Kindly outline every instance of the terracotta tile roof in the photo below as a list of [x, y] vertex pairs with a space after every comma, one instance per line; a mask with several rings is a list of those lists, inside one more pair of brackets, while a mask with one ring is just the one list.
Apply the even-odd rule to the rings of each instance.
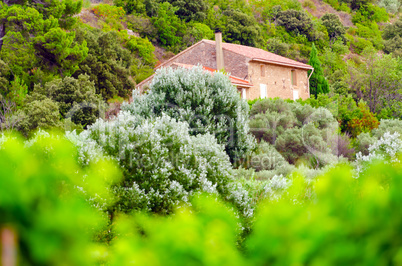
[[[275, 54], [261, 49], [248, 46], [241, 45], [228, 43], [222, 43], [222, 48], [229, 51], [239, 54], [243, 55], [253, 60], [258, 61], [263, 61], [269, 63], [289, 66], [302, 68], [307, 69], [314, 69], [309, 65], [284, 57]], [[215, 41], [205, 39], [201, 41], [215, 45]]]
[[[229, 78], [232, 84], [239, 86], [246, 87], [250, 87], [254, 86], [248, 81], [234, 76], [229, 76]], [[189, 69], [190, 69], [196, 66], [194, 65], [180, 63], [176, 63], [176, 62], [171, 65], [177, 65], [177, 66]], [[217, 70], [215, 69], [203, 66], [202, 66], [204, 70], [211, 72], [216, 72]]]

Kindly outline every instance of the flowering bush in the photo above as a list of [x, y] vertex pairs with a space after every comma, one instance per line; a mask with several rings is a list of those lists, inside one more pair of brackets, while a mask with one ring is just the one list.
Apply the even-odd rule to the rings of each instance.
[[201, 67], [195, 67], [189, 70], [182, 68], [173, 69], [171, 68], [164, 68], [158, 70], [151, 84], [151, 94], [140, 95], [136, 92], [133, 93], [133, 99], [132, 103], [122, 105], [122, 109], [134, 114], [140, 115], [146, 117], [155, 117], [165, 113], [171, 117], [181, 121], [185, 121], [190, 125], [189, 129], [190, 135], [207, 134], [213, 134], [219, 143], [223, 145], [232, 162], [234, 162], [241, 158], [254, 147], [254, 142], [252, 137], [249, 133], [248, 121], [248, 106], [246, 102], [241, 99], [235, 88], [225, 74], [217, 72], [212, 74], [203, 70]]
[[86, 163], [92, 159], [101, 158], [103, 153], [119, 163], [123, 171], [124, 177], [120, 183], [112, 188], [116, 197], [116, 202], [106, 208], [112, 212], [130, 212], [134, 210], [142, 210], [165, 214], [169, 213], [176, 207], [182, 204], [189, 204], [189, 200], [195, 193], [205, 192], [218, 194], [235, 204], [246, 217], [252, 214], [249, 204], [248, 194], [241, 187], [233, 186], [230, 161], [222, 146], [217, 143], [215, 137], [209, 134], [193, 136], [189, 135], [189, 125], [185, 122], [178, 122], [164, 114], [160, 117], [148, 119], [123, 111], [112, 121], [99, 120], [79, 135], [74, 132], [67, 134], [68, 138], [79, 147], [81, 162]]
[[367, 165], [371, 163], [376, 160], [381, 160], [387, 163], [392, 163], [399, 162], [398, 154], [402, 152], [402, 141], [398, 132], [392, 133], [386, 132], [383, 136], [368, 148], [368, 155], [363, 155], [360, 151], [356, 156], [356, 162], [355, 162], [357, 174], [359, 174], [367, 168]]
[[392, 134], [396, 132], [398, 132], [401, 137], [402, 135], [402, 120], [398, 119], [381, 119], [378, 127], [372, 131], [374, 137], [379, 138], [385, 134], [387, 132], [391, 133]]

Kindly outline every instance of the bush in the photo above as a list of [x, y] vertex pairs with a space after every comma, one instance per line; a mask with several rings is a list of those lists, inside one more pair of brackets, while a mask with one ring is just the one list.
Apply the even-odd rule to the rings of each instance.
[[379, 124], [378, 127], [378, 128], [372, 130], [373, 136], [378, 139], [382, 136], [387, 132], [391, 133], [392, 134], [396, 132], [400, 134], [402, 137], [402, 120], [398, 119], [382, 119]]
[[145, 39], [137, 37], [131, 37], [129, 41], [128, 41], [126, 45], [129, 50], [133, 53], [134, 53], [139, 57], [140, 57], [145, 64], [152, 66], [156, 63], [156, 58], [154, 52], [155, 52], [155, 48], [150, 41], [146, 37]]
[[20, 111], [21, 118], [17, 126], [18, 130], [25, 136], [29, 136], [35, 130], [39, 128], [47, 130], [57, 127], [61, 127], [60, 118], [59, 107], [57, 103], [48, 98], [44, 98], [41, 100], [34, 100], [25, 105], [21, 112]]
[[369, 153], [369, 149], [370, 145], [374, 144], [376, 140], [376, 138], [371, 136], [371, 134], [369, 133], [365, 133], [363, 132], [357, 136], [354, 142], [355, 150], [356, 148], [356, 153], [360, 153], [365, 156], [367, 156]]
[[109, 5], [107, 4], [99, 4], [92, 8], [92, 10], [96, 16], [113, 19], [121, 19], [125, 14], [125, 12], [122, 7]]
[[[239, 228], [235, 226], [238, 221], [232, 211], [213, 199], [203, 197], [193, 202], [194, 208], [178, 209], [172, 218], [138, 215], [131, 217], [121, 217], [116, 223], [120, 237], [116, 238], [112, 244], [112, 264], [125, 264], [135, 258], [137, 262], [149, 262], [152, 253], [152, 264], [191, 264], [195, 260], [201, 264], [216, 265], [228, 264], [241, 265], [259, 265], [276, 264], [280, 265], [301, 264], [323, 264], [332, 265], [341, 263], [352, 264], [357, 261], [367, 264], [385, 262], [391, 264], [399, 261], [399, 243], [401, 214], [396, 211], [402, 200], [400, 192], [401, 185], [400, 164], [391, 167], [384, 165], [375, 166], [359, 180], [353, 179], [351, 170], [346, 167], [338, 167], [324, 174], [312, 185], [305, 182], [300, 176], [294, 178], [290, 187], [278, 197], [270, 197], [269, 182], [243, 182], [250, 185], [249, 189], [254, 192], [256, 202], [260, 204], [251, 235], [246, 237], [243, 252], [233, 248], [233, 243]], [[212, 256], [210, 251], [215, 249], [219, 250]], [[364, 252], [368, 248], [370, 253]]]
[[[270, 170], [274, 170], [284, 168], [290, 169], [288, 162], [284, 159], [282, 155], [275, 149], [275, 147], [265, 142], [261, 142], [258, 146], [257, 150], [251, 158], [251, 167], [257, 171]], [[290, 172], [284, 174], [285, 176]]]
[[158, 70], [150, 86], [152, 92], [141, 96], [134, 92], [132, 103], [123, 105], [122, 109], [141, 116], [147, 117], [160, 116], [164, 113], [180, 121], [188, 121], [191, 135], [204, 134], [208, 133], [214, 134], [219, 144], [223, 145], [232, 162], [236, 162], [254, 148], [253, 139], [249, 134], [249, 128], [247, 124], [248, 118], [248, 106], [246, 102], [241, 99], [237, 91], [226, 75], [218, 72], [213, 74], [205, 71], [200, 67], [195, 67], [189, 70], [183, 68], [173, 69], [170, 68]]
[[92, 160], [102, 155], [102, 151], [108, 156], [119, 163], [123, 171], [124, 179], [112, 189], [117, 200], [104, 208], [111, 213], [139, 211], [149, 211], [162, 214], [171, 213], [177, 205], [188, 204], [193, 196], [200, 192], [216, 193], [234, 203], [247, 218], [253, 212], [248, 205], [248, 197], [246, 192], [239, 187], [233, 187], [230, 173], [231, 165], [228, 156], [212, 135], [208, 134], [193, 136], [189, 135], [189, 128], [187, 122], [179, 122], [165, 115], [161, 117], [146, 120], [126, 112], [120, 112], [117, 117], [109, 122], [99, 120], [87, 130], [78, 135], [71, 133], [67, 136], [80, 148], [80, 156], [84, 163]]
[[[400, 217], [395, 211], [402, 198], [399, 191], [401, 184], [400, 165], [390, 169], [384, 164], [371, 169], [361, 180], [357, 181], [351, 177], [351, 171], [347, 168], [337, 168], [322, 176], [314, 185], [314, 204], [302, 204], [309, 201], [309, 186], [301, 180], [294, 181], [288, 195], [277, 201], [268, 201], [260, 205], [253, 232], [246, 242], [248, 255], [254, 265], [276, 264], [286, 265], [298, 263], [303, 264], [335, 264], [344, 263], [349, 264], [358, 261], [364, 264], [387, 262], [392, 264], [394, 260], [399, 260], [398, 251], [399, 245], [395, 243], [395, 234], [399, 235]], [[384, 183], [390, 188], [382, 190]], [[382, 245], [389, 246], [386, 253]], [[370, 254], [362, 251], [370, 248]], [[378, 243], [374, 248], [371, 243]], [[307, 238], [309, 244], [305, 243]], [[389, 230], [384, 228], [394, 228]]]
[[350, 131], [349, 131], [352, 136], [355, 137], [361, 133], [364, 132], [369, 132], [374, 129], [378, 127], [379, 123], [377, 118], [375, 117], [373, 113], [371, 113], [369, 109], [363, 102], [359, 102], [358, 107], [359, 111], [359, 115], [353, 118], [348, 122], [347, 126]]
[[337, 160], [338, 152], [337, 130], [338, 124], [329, 110], [321, 107], [316, 109], [308, 105], [302, 105], [297, 102], [287, 102], [278, 98], [276, 99], [266, 99], [258, 101], [254, 104], [251, 111], [252, 116], [250, 122], [250, 130], [258, 141], [265, 141], [271, 143], [289, 163], [294, 164], [298, 162], [303, 162], [314, 167], [321, 166]]
[[120, 7], [124, 8], [125, 12], [128, 14], [135, 13], [140, 14], [144, 14], [145, 12], [145, 8], [144, 1], [140, 0], [114, 0], [114, 4], [118, 7]]

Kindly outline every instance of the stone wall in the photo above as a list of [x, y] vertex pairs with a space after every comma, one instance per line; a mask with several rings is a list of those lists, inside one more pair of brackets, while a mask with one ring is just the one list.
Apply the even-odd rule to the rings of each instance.
[[[260, 97], [260, 84], [267, 84], [267, 97], [272, 98], [279, 97], [285, 99], [293, 99], [293, 90], [298, 91], [299, 98], [305, 99], [309, 98], [308, 83], [308, 75], [307, 70], [301, 69], [297, 69], [290, 67], [262, 63], [254, 61], [249, 61], [249, 73], [250, 81], [254, 86], [247, 90], [247, 99], [251, 100]], [[296, 85], [291, 85], [291, 71], [294, 70], [296, 75]], [[265, 67], [265, 75], [261, 77], [261, 66]]]
[[[308, 77], [307, 70], [277, 65], [263, 63], [255, 61], [250, 61], [250, 58], [223, 49], [224, 59], [225, 71], [233, 76], [248, 80], [255, 86], [246, 89], [246, 95], [248, 100], [256, 99], [260, 97], [260, 84], [267, 84], [267, 97], [272, 98], [279, 97], [285, 99], [293, 99], [294, 95], [293, 91], [297, 91], [299, 98], [305, 99], [309, 98], [308, 83]], [[216, 54], [216, 49], [214, 44], [201, 42], [175, 58], [170, 62], [163, 66], [168, 67], [175, 63], [179, 63], [193, 65], [199, 64], [213, 69], [217, 69]], [[291, 71], [294, 70], [296, 75], [296, 85], [291, 85]], [[149, 78], [141, 87], [142, 88], [147, 84], [148, 86], [153, 78]], [[265, 67], [265, 74], [261, 77], [261, 66]]]

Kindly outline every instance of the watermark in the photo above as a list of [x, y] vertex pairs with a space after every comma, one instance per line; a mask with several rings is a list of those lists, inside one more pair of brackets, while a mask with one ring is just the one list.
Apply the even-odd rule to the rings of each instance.
[[[328, 103], [329, 110], [324, 108], [312, 108], [301, 114], [296, 114], [294, 110], [277, 110], [280, 112], [261, 113], [251, 117], [250, 134], [275, 146], [276, 140], [288, 130], [297, 129], [297, 139], [302, 147], [289, 147], [294, 148], [296, 153], [300, 152], [308, 154], [320, 164], [327, 164], [338, 160], [339, 125], [333, 115], [338, 112], [337, 101]], [[204, 134], [208, 133], [214, 136], [220, 144], [230, 148], [235, 146], [237, 141], [242, 141], [237, 138], [238, 123], [234, 118], [227, 115], [210, 115], [194, 114], [194, 109], [184, 109], [171, 103], [160, 103], [149, 107], [148, 113], [150, 117], [164, 113], [172, 117], [177, 117], [179, 121], [187, 122], [190, 135]], [[127, 137], [122, 137], [128, 134], [127, 130], [133, 129], [143, 123], [141, 118], [133, 116], [128, 112], [121, 112], [108, 123], [97, 123], [98, 131], [106, 136], [98, 140], [100, 146], [114, 149], [114, 153], [118, 155], [120, 160], [130, 160], [129, 165], [140, 167], [158, 166], [159, 162], [153, 157], [142, 157], [132, 150], [140, 150], [143, 145], [147, 145], [147, 141], [139, 139], [134, 142]], [[278, 160], [278, 152], [265, 152], [264, 155], [258, 154], [245, 159], [246, 167], [257, 169], [272, 169], [283, 166], [283, 161]], [[98, 104], [92, 103], [83, 103], [74, 106], [68, 113], [67, 117], [73, 119], [75, 115], [84, 113], [92, 109], [99, 111], [99, 118], [104, 119], [104, 108]], [[181, 152], [172, 148], [176, 143], [165, 140], [162, 146], [169, 151], [172, 163], [176, 164], [179, 157], [176, 153]], [[259, 117], [259, 121], [254, 120]]]

